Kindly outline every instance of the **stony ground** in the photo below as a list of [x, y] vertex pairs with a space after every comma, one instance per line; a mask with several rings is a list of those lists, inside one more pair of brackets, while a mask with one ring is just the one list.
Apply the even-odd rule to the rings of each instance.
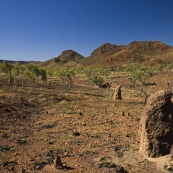
[[[140, 121], [144, 107], [142, 95], [133, 88], [127, 81], [127, 79], [123, 79], [122, 95], [123, 100], [112, 101], [112, 89], [103, 89], [95, 88], [82, 82], [75, 81], [73, 85], [70, 93], [66, 93], [64, 86], [55, 81], [49, 89], [40, 84], [35, 95], [30, 96], [25, 90], [22, 95], [19, 91], [15, 93], [12, 90], [5, 82], [5, 80], [1, 82], [0, 95], [0, 172], [5, 173], [57, 173], [65, 172], [74, 173], [109, 173], [126, 171], [130, 173], [145, 173], [166, 172], [167, 166], [162, 159], [162, 164], [158, 164], [151, 160], [146, 159], [141, 156], [138, 151], [139, 147], [139, 141], [138, 130]], [[152, 92], [164, 87], [162, 78], [158, 77], [152, 80], [158, 84], [152, 87]], [[54, 161], [57, 154], [60, 158], [63, 165], [57, 169], [54, 166]], [[117, 78], [114, 83], [119, 82]]]

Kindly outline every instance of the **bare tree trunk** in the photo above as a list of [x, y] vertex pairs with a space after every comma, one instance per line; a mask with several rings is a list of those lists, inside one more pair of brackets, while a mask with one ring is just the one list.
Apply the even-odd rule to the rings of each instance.
[[70, 93], [71, 85], [71, 79], [68, 79], [68, 93]]
[[29, 92], [31, 96], [32, 93], [32, 81], [30, 79], [29, 83], [30, 87], [29, 88]]
[[10, 74], [8, 81], [8, 82], [10, 85], [14, 85], [14, 77]]
[[16, 80], [14, 76], [14, 89], [16, 93], [17, 87]]
[[24, 84], [23, 80], [24, 80], [22, 75], [22, 89], [24, 86]]
[[148, 103], [147, 102], [147, 100], [150, 95], [151, 94], [146, 92], [148, 91], [146, 91], [141, 87], [139, 90], [143, 93], [145, 97], [144, 100], [144, 104]]

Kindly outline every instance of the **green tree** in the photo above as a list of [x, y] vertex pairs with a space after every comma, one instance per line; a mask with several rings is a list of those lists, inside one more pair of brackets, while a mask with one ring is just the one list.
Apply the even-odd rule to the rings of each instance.
[[89, 79], [90, 78], [94, 75], [95, 75], [97, 70], [95, 69], [97, 68], [95, 68], [91, 66], [92, 67], [86, 67], [85, 66], [84, 71], [85, 77], [86, 75]]
[[102, 75], [107, 75], [108, 73], [107, 69], [105, 69], [102, 67], [96, 67], [90, 66], [92, 67], [86, 67], [84, 70], [85, 75], [88, 77], [91, 82], [95, 84], [95, 86], [99, 87], [104, 81], [103, 77], [99, 76]]
[[153, 69], [155, 73], [156, 74], [161, 73], [164, 67], [163, 65], [158, 64], [154, 66]]
[[169, 89], [172, 89], [173, 84], [172, 83], [172, 82], [169, 77], [170, 74], [173, 67], [173, 63], [169, 63], [171, 64], [167, 64], [161, 65], [159, 64], [154, 66], [155, 75], [156, 74], [164, 74], [165, 76], [166, 87]]
[[12, 71], [13, 77], [14, 75], [14, 79], [15, 91], [17, 86], [16, 77], [17, 77], [21, 75], [22, 77], [22, 89], [23, 87], [23, 76], [24, 78], [23, 74], [24, 76], [25, 67], [23, 66], [18, 62], [16, 62]]
[[145, 85], [149, 85], [150, 83], [150, 79], [154, 74], [153, 69], [150, 67], [139, 67], [137, 68], [132, 70], [131, 75], [131, 77], [129, 79], [136, 85], [134, 86], [141, 84], [141, 83]]
[[47, 80], [46, 70], [44, 69], [40, 69], [39, 72], [39, 74], [43, 83]]
[[13, 65], [7, 62], [8, 61], [3, 61], [0, 66], [1, 71], [7, 74], [9, 78], [8, 80], [9, 80], [10, 85], [14, 85], [14, 79], [12, 73]]
[[13, 70], [12, 71], [14, 78], [14, 80], [15, 92], [17, 88], [17, 84], [16, 77], [20, 75], [21, 71], [21, 66], [19, 62], [17, 62], [14, 66]]
[[[146, 105], [146, 102], [150, 94], [150, 88], [149, 88], [150, 83], [150, 79], [153, 75], [154, 74], [152, 68], [150, 67], [139, 67], [135, 69], [131, 72], [131, 77], [128, 79], [134, 84], [136, 88], [137, 89], [142, 93], [144, 94], [144, 102]], [[144, 87], [145, 85], [149, 87], [146, 89]]]
[[46, 73], [48, 76], [52, 76], [55, 75], [55, 71], [57, 71], [53, 68], [48, 68], [46, 69]]
[[107, 78], [108, 78], [109, 74], [110, 76], [111, 70], [111, 69], [107, 67], [107, 68], [102, 67], [99, 69], [99, 73]]
[[95, 86], [98, 86], [98, 88], [100, 84], [101, 85], [104, 81], [104, 79], [102, 77], [98, 76], [94, 76], [90, 78], [91, 82], [95, 84]]
[[58, 76], [62, 79], [66, 80], [68, 84], [68, 94], [70, 91], [71, 87], [72, 79], [75, 75], [76, 73], [74, 68], [63, 67], [59, 69], [58, 70]]
[[74, 70], [76, 74], [79, 74], [83, 72], [84, 71], [84, 67], [82, 66], [77, 66], [72, 68], [74, 69]]
[[166, 82], [168, 88], [171, 89], [173, 84], [172, 83], [169, 78], [169, 74], [170, 74], [172, 67], [173, 69], [173, 64], [172, 63], [170, 64], [165, 65], [165, 66], [162, 71], [164, 73]]
[[30, 85], [30, 93], [36, 92], [35, 91], [36, 79], [39, 77], [40, 73], [40, 72], [37, 66], [35, 65], [37, 64], [27, 64], [25, 68], [24, 74], [29, 81]]

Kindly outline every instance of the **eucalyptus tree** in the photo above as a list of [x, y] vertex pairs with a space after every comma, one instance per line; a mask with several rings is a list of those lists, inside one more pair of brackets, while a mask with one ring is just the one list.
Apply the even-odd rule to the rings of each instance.
[[10, 63], [6, 61], [3, 61], [0, 65], [0, 70], [8, 75], [9, 79], [8, 80], [10, 85], [14, 85], [14, 79], [12, 74], [12, 70], [14, 66]]
[[47, 80], [46, 70], [44, 69], [39, 69], [39, 76], [40, 76], [43, 83]]
[[100, 67], [99, 69], [99, 73], [107, 78], [108, 78], [111, 72], [111, 68], [109, 67]]
[[14, 79], [15, 91], [17, 86], [16, 78], [17, 76], [21, 76], [22, 80], [22, 87], [23, 89], [23, 84], [24, 76], [25, 66], [21, 65], [18, 61], [17, 64], [16, 62], [12, 71], [13, 77], [14, 75]]
[[104, 79], [99, 75], [102, 74], [100, 75], [106, 74], [103, 69], [102, 67], [96, 67], [90, 66], [92, 67], [86, 67], [84, 70], [85, 75], [86, 75], [91, 82], [95, 84], [96, 87], [97, 85], [97, 87], [104, 82]]
[[33, 93], [35, 90], [35, 84], [36, 80], [39, 76], [40, 72], [39, 69], [36, 64], [27, 64], [25, 67], [25, 69], [24, 74], [29, 81], [30, 85], [30, 93]]
[[173, 63], [172, 63], [165, 65], [166, 66], [162, 69], [162, 73], [163, 72], [165, 76], [165, 80], [166, 84], [169, 89], [172, 89], [173, 84], [171, 80], [169, 79], [169, 75], [171, 71], [171, 70], [173, 67]]
[[66, 80], [68, 84], [68, 90], [67, 88], [69, 94], [70, 91], [72, 82], [72, 78], [76, 75], [75, 69], [74, 68], [66, 67], [61, 67], [63, 68], [59, 68], [57, 74], [60, 78]]
[[92, 67], [88, 66], [90, 67], [85, 67], [84, 70], [85, 77], [86, 75], [89, 79], [90, 78], [96, 74], [96, 68], [95, 68], [91, 66]]
[[92, 76], [90, 79], [92, 83], [94, 83], [96, 87], [99, 87], [104, 81], [104, 79], [102, 77], [98, 76]]
[[21, 66], [19, 62], [16, 62], [16, 65], [15, 63], [14, 67], [12, 71], [14, 78], [14, 82], [15, 92], [17, 88], [17, 84], [16, 77], [20, 75], [20, 70]]
[[48, 76], [52, 76], [56, 74], [55, 73], [56, 70], [52, 68], [48, 68], [46, 69], [46, 73]]
[[[131, 77], [128, 79], [134, 84], [136, 88], [137, 89], [142, 93], [144, 94], [144, 102], [146, 105], [146, 102], [150, 94], [150, 87], [149, 89], [150, 82], [150, 78], [154, 75], [153, 70], [151, 67], [138, 67], [134, 69], [133, 69], [131, 73]], [[144, 86], [149, 86], [146, 88], [144, 88]]]

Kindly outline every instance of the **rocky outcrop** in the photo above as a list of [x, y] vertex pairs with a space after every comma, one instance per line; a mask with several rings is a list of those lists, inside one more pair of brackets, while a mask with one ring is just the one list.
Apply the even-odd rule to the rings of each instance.
[[140, 135], [140, 153], [147, 157], [157, 157], [165, 155], [170, 154], [171, 146], [173, 143], [173, 104], [171, 100], [172, 95], [172, 91], [166, 91], [162, 90], [154, 94], [150, 97], [146, 106], [144, 112], [143, 116], [141, 120], [139, 133]]
[[97, 55], [95, 56], [101, 55], [117, 47], [117, 45], [108, 43], [106, 43], [104, 44], [98, 48], [94, 50], [91, 54], [92, 55]]
[[153, 54], [158, 53], [156, 54], [160, 53], [160, 54], [170, 50], [171, 48], [172, 50], [172, 47], [164, 44], [165, 43], [163, 43], [159, 41], [135, 41], [131, 43], [127, 46], [131, 52], [135, 53], [137, 51], [142, 53], [145, 52], [147, 54]]
[[71, 60], [72, 61], [74, 61], [78, 63], [79, 62], [84, 59], [84, 57], [78, 53], [72, 50], [66, 50], [64, 51], [56, 58], [55, 59], [56, 62], [59, 62], [66, 63]]

